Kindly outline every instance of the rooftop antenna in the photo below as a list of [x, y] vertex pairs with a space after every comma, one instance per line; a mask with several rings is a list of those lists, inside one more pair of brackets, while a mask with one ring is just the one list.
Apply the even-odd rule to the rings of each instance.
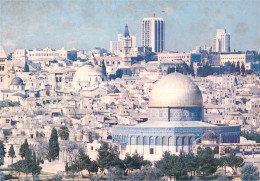
[[156, 15], [155, 9], [153, 12], [154, 19]]

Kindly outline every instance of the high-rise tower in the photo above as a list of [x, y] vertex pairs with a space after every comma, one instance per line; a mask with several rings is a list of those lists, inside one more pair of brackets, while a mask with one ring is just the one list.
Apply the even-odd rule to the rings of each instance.
[[216, 38], [213, 39], [213, 52], [230, 52], [230, 34], [228, 33], [226, 33], [226, 29], [217, 29], [216, 34]]
[[165, 21], [161, 18], [151, 17], [153, 18], [144, 18], [142, 21], [142, 46], [145, 47], [151, 47], [153, 52], [162, 52], [165, 48]]

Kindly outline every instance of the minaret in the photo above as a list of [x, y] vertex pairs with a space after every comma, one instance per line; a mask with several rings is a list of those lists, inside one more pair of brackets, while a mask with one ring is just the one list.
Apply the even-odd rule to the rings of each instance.
[[126, 24], [124, 33], [124, 37], [129, 37], [130, 35], [129, 34], [128, 25]]
[[125, 35], [122, 38], [123, 45], [122, 50], [122, 59], [124, 63], [124, 65], [130, 66], [131, 64], [131, 57], [130, 53], [131, 47], [131, 39], [128, 28], [128, 27], [127, 23], [125, 26], [125, 30], [123, 35]]

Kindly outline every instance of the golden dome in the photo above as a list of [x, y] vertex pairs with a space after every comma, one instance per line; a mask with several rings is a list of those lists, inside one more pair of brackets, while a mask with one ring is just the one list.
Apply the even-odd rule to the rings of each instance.
[[149, 107], [202, 107], [202, 96], [201, 92], [198, 87], [191, 79], [184, 75], [179, 73], [173, 73], [164, 77], [157, 82], [154, 87], [150, 94], [149, 105]]

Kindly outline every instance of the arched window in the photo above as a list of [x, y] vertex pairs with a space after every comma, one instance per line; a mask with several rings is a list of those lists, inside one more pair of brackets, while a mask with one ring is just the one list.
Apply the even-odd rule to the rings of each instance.
[[192, 145], [192, 137], [189, 137], [188, 144], [188, 145]]
[[139, 135], [137, 138], [137, 145], [141, 145], [141, 137]]
[[155, 138], [155, 145], [160, 145], [160, 140], [158, 136]]
[[131, 145], [135, 144], [135, 136], [131, 136], [130, 140], [131, 144], [130, 142]]
[[148, 140], [146, 136], [144, 136], [143, 139], [143, 145], [147, 145], [148, 144]]
[[177, 135], [175, 144], [176, 148], [176, 152], [178, 152], [178, 148], [179, 142], [178, 144], [179, 138]]
[[162, 143], [163, 145], [167, 145], [167, 140], [165, 136], [163, 136], [162, 139]]
[[170, 136], [168, 140], [169, 141], [169, 145], [173, 145], [174, 144], [174, 140], [172, 136]]
[[149, 137], [149, 143], [150, 145], [154, 144], [154, 137], [150, 136], [152, 137]]
[[182, 147], [185, 143], [185, 137], [186, 136], [182, 137]]

